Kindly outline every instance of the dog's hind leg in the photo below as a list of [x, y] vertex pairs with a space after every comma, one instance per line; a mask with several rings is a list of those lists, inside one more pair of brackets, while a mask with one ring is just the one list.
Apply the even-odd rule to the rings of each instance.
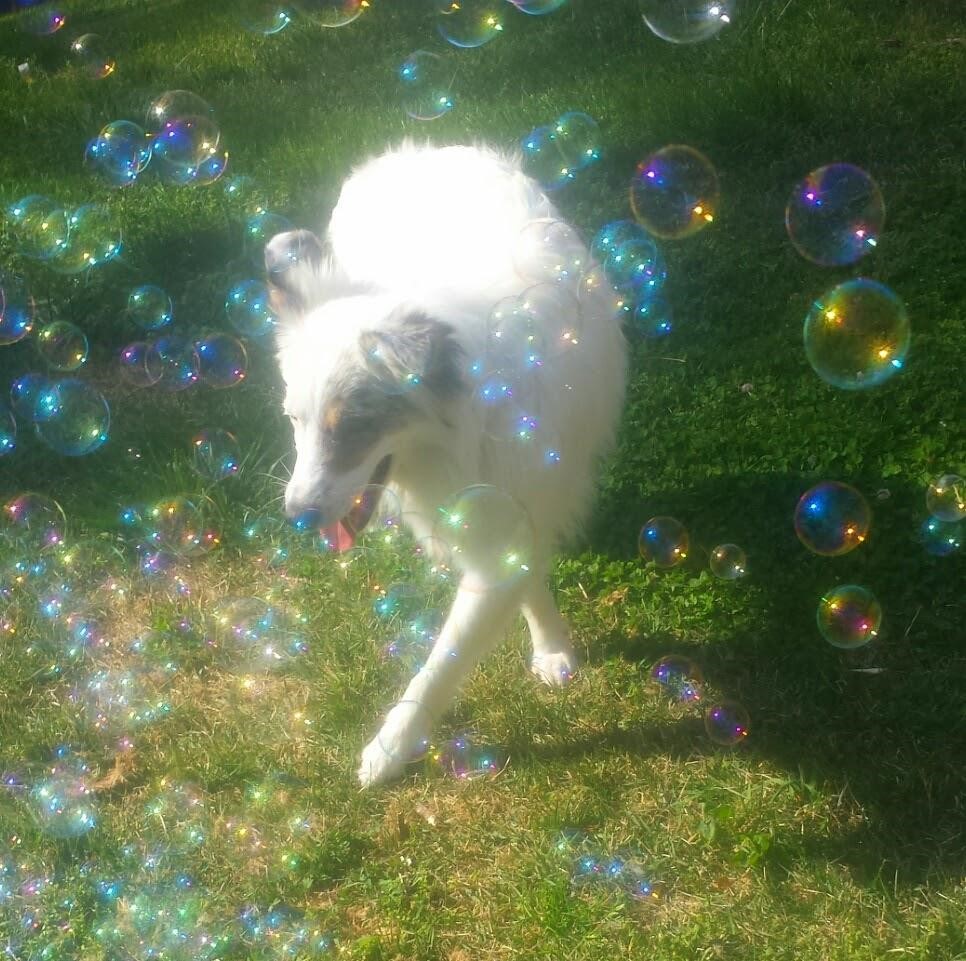
[[521, 602], [521, 609], [528, 625], [532, 643], [531, 671], [545, 683], [555, 686], [562, 686], [569, 682], [577, 668], [577, 659], [570, 640], [569, 627], [559, 611], [550, 589], [542, 579], [533, 579], [528, 585]]
[[363, 786], [389, 781], [400, 775], [409, 761], [420, 753], [420, 747], [426, 744], [434, 726], [455, 698], [461, 684], [482, 658], [500, 642], [510, 621], [519, 608], [528, 585], [524, 582], [496, 586], [482, 592], [475, 592], [460, 586], [448, 617], [424, 666], [409, 684], [401, 699], [388, 713], [378, 734], [363, 751], [358, 776]]

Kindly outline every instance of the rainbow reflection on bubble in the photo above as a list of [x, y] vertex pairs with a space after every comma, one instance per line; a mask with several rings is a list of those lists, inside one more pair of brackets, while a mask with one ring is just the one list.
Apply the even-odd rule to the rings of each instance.
[[638, 549], [642, 558], [664, 568], [671, 568], [681, 563], [687, 558], [689, 547], [689, 535], [684, 526], [674, 518], [667, 516], [656, 516], [647, 521], [641, 530], [638, 539]]
[[920, 539], [928, 553], [937, 557], [945, 557], [958, 552], [961, 548], [966, 524], [962, 521], [946, 521], [935, 517], [931, 517], [922, 523], [920, 530]]
[[640, 163], [631, 182], [630, 201], [635, 218], [655, 236], [668, 239], [680, 239], [693, 235], [713, 222], [717, 213], [720, 195], [717, 173], [708, 158], [692, 147], [681, 145], [669, 145], [653, 153]]
[[247, 375], [248, 359], [246, 350], [242, 342], [232, 335], [221, 333], [213, 333], [198, 341], [195, 346], [199, 362], [199, 374], [202, 382], [212, 387], [222, 389], [235, 386], [243, 381]]
[[854, 263], [876, 248], [885, 220], [885, 205], [877, 184], [866, 172], [850, 164], [836, 163], [813, 170], [793, 190], [786, 208], [786, 228], [793, 246], [804, 258], [822, 266], [839, 266]]
[[931, 481], [926, 493], [926, 504], [931, 516], [941, 521], [954, 522], [966, 518], [966, 479], [956, 474], [945, 474]]
[[461, 48], [474, 48], [484, 45], [500, 34], [503, 29], [503, 0], [429, 0], [436, 14], [436, 27], [441, 37], [454, 46]]
[[170, 324], [173, 317], [173, 309], [171, 299], [164, 290], [155, 285], [145, 284], [134, 288], [128, 296], [126, 313], [129, 319], [139, 327], [147, 331], [157, 330]]
[[749, 736], [751, 721], [749, 713], [739, 702], [732, 700], [725, 700], [711, 704], [705, 709], [704, 718], [705, 729], [711, 740], [720, 745], [731, 747], [741, 743]]
[[747, 572], [747, 557], [743, 549], [737, 545], [728, 543], [719, 545], [712, 549], [710, 556], [710, 568], [713, 576], [726, 580], [734, 580], [743, 577]]
[[194, 469], [203, 477], [210, 480], [217, 481], [237, 474], [240, 467], [241, 455], [240, 446], [235, 436], [227, 430], [216, 428], [201, 430], [191, 441]]
[[838, 556], [852, 551], [867, 539], [871, 523], [871, 513], [868, 503], [862, 494], [852, 486], [838, 482], [822, 482], [805, 492], [797, 503], [793, 518], [795, 531], [801, 542], [811, 551], [822, 556]]
[[692, 659], [679, 655], [666, 655], [658, 660], [651, 669], [650, 677], [672, 700], [687, 704], [695, 703], [703, 698], [704, 677], [700, 667]]
[[891, 289], [873, 280], [858, 277], [829, 290], [814, 302], [805, 320], [803, 333], [806, 357], [817, 374], [830, 385], [844, 389], [864, 389], [879, 385], [903, 369], [910, 342], [910, 323], [904, 304]]
[[83, 456], [94, 452], [105, 444], [109, 437], [110, 413], [108, 404], [101, 392], [91, 385], [75, 378], [70, 378], [54, 382], [45, 388], [38, 397], [38, 416], [36, 424], [36, 431], [39, 438], [56, 452], [68, 456]]
[[834, 646], [843, 649], [853, 649], [863, 646], [878, 636], [882, 620], [882, 609], [877, 599], [868, 589], [855, 585], [841, 585], [826, 593], [820, 600], [817, 611], [817, 623], [819, 631], [824, 639]]
[[455, 102], [452, 90], [454, 69], [446, 59], [437, 54], [422, 50], [418, 50], [410, 54], [398, 70], [399, 95], [403, 109], [410, 118], [417, 120], [437, 120], [453, 109]]

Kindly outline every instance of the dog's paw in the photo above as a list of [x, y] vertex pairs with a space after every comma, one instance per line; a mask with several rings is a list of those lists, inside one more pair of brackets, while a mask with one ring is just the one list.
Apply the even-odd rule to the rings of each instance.
[[387, 783], [401, 776], [407, 764], [422, 757], [428, 748], [432, 725], [430, 717], [423, 707], [417, 703], [403, 701], [391, 710], [378, 734], [363, 750], [358, 775], [359, 782], [364, 787]]
[[542, 681], [551, 686], [561, 687], [566, 685], [572, 680], [577, 668], [577, 657], [570, 647], [563, 650], [552, 652], [534, 653], [530, 667], [531, 672]]

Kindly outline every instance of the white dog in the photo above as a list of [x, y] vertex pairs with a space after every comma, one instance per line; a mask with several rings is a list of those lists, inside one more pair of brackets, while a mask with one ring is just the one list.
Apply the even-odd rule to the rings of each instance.
[[577, 665], [567, 629], [547, 584], [552, 554], [586, 517], [594, 489], [596, 461], [612, 444], [625, 386], [625, 347], [609, 289], [596, 284], [599, 272], [573, 276], [588, 267], [586, 252], [535, 182], [522, 173], [518, 161], [485, 148], [404, 145], [365, 164], [344, 185], [323, 245], [307, 230], [278, 235], [265, 249], [278, 319], [278, 356], [286, 388], [285, 409], [294, 427], [297, 461], [284, 498], [290, 517], [313, 507], [326, 525], [339, 521], [359, 531], [372, 510], [353, 496], [368, 484], [389, 485], [400, 497], [404, 520], [418, 538], [430, 535], [441, 505], [469, 485], [493, 485], [529, 514], [533, 542], [528, 562], [511, 578], [474, 579], [473, 556], [456, 557], [462, 578], [452, 607], [429, 657], [363, 753], [359, 776], [363, 786], [392, 779], [417, 752], [475, 664], [499, 641], [515, 612], [522, 611], [533, 643], [532, 672], [550, 684], [566, 683]]

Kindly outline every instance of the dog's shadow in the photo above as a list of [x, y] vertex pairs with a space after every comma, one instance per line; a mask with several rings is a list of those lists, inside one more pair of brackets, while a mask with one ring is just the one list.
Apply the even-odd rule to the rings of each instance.
[[[844, 862], [858, 878], [887, 878], [890, 885], [917, 885], [937, 873], [961, 874], [966, 866], [966, 655], [962, 642], [963, 556], [934, 557], [926, 552], [918, 534], [925, 512], [922, 490], [896, 486], [872, 499], [873, 525], [868, 542], [849, 555], [829, 559], [808, 554], [794, 535], [791, 518], [796, 500], [815, 481], [788, 474], [717, 479], [703, 488], [655, 493], [642, 502], [631, 497], [605, 497], [590, 533], [590, 548], [609, 558], [631, 560], [636, 542], [636, 529], [628, 531], [628, 517], [640, 522], [657, 513], [677, 515], [707, 544], [690, 567], [663, 575], [681, 579], [683, 596], [727, 597], [731, 588], [747, 601], [742, 617], [723, 616], [739, 625], [710, 639], [689, 641], [687, 627], [669, 633], [616, 631], [594, 639], [589, 648], [591, 665], [618, 658], [649, 665], [665, 653], [682, 653], [698, 661], [712, 687], [743, 702], [752, 716], [752, 736], [739, 749], [787, 771], [793, 782], [819, 789], [826, 796], [843, 794], [842, 808], [854, 815], [816, 836], [775, 841], [769, 856], [780, 859], [784, 853]], [[873, 643], [856, 651], [839, 651], [822, 640], [815, 625], [816, 602], [825, 591], [840, 583], [859, 583], [874, 590], [885, 610], [882, 631]], [[524, 753], [577, 755], [610, 747], [643, 755], [687, 756], [716, 750], [696, 735], [695, 720], [669, 717], [666, 728], [634, 732], [614, 730], [582, 742], [521, 747]], [[710, 546], [738, 535], [750, 558], [747, 582], [713, 585], [700, 575]], [[663, 598], [670, 621], [675, 603]], [[862, 489], [876, 491], [874, 484], [857, 482]]]

